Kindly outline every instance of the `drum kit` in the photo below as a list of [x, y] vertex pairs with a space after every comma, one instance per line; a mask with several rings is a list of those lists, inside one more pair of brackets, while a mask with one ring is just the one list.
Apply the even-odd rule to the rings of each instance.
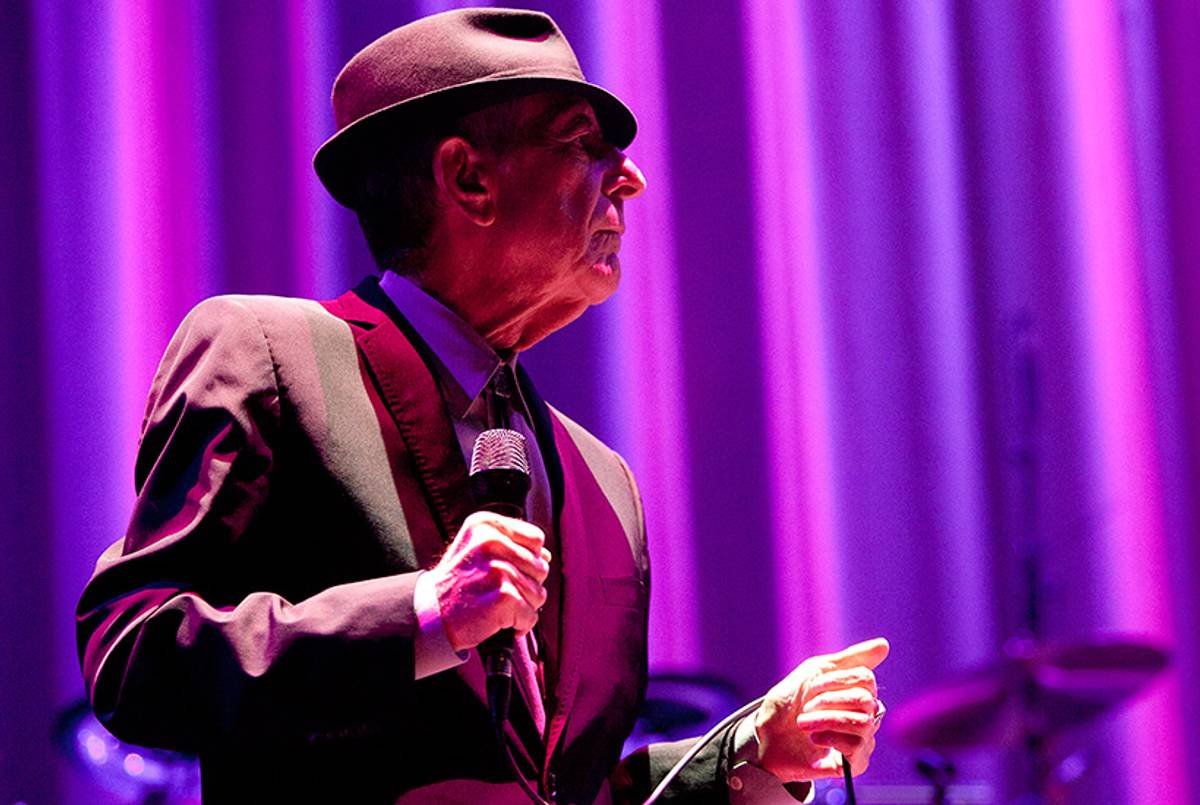
[[[997, 749], [1018, 753], [1023, 758], [1027, 778], [1022, 803], [1049, 802], [1053, 771], [1061, 764], [1054, 756], [1052, 740], [1072, 729], [1087, 725], [1128, 700], [1168, 666], [1168, 654], [1161, 648], [1140, 640], [1108, 638], [1056, 646], [1030, 640], [1010, 640], [1002, 660], [968, 672], [932, 687], [891, 710], [889, 732], [913, 747], [948, 754], [962, 750]], [[934, 753], [919, 755], [918, 769], [933, 786], [932, 802], [942, 805], [951, 801], [948, 797], [954, 767]]]
[[1042, 570], [1043, 547], [1039, 528], [1038, 445], [1039, 385], [1031, 316], [1023, 315], [1015, 323], [1015, 360], [1016, 436], [1011, 453], [1015, 495], [1012, 522], [1018, 525], [1013, 547], [1019, 560], [1024, 587], [1016, 634], [1005, 643], [1000, 659], [939, 683], [891, 709], [888, 732], [922, 752], [916, 768], [932, 784], [934, 804], [950, 803], [947, 792], [955, 774], [945, 755], [968, 750], [1001, 750], [1017, 755], [1024, 770], [1023, 792], [1017, 801], [1034, 805], [1054, 801], [1055, 784], [1079, 775], [1080, 769], [1064, 772], [1064, 759], [1056, 755], [1056, 740], [1069, 731], [1091, 723], [1129, 700], [1169, 665], [1167, 649], [1144, 639], [1109, 635], [1072, 643], [1053, 643], [1043, 637], [1045, 586]]

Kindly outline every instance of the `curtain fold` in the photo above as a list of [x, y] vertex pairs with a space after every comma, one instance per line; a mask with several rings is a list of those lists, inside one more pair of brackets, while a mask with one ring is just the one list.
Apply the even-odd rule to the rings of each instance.
[[[1200, 777], [1185, 760], [1200, 750], [1200, 662], [1197, 528], [1200, 449], [1200, 13], [1193, 2], [845, 3], [828, 0], [646, 0], [546, 0], [590, 74], [632, 104], [642, 129], [630, 151], [650, 179], [646, 196], [629, 202], [620, 293], [523, 358], [545, 396], [629, 457], [646, 499], [654, 564], [651, 659], [660, 669], [712, 671], [755, 696], [806, 656], [883, 633], [894, 651], [879, 673], [894, 707], [941, 679], [999, 658], [1008, 639], [1031, 623], [1024, 560], [1035, 547], [1042, 580], [1035, 628], [1050, 643], [1131, 634], [1169, 648], [1173, 666], [1132, 704], [1054, 742], [1055, 759], [1073, 758], [1056, 802], [1198, 802]], [[3, 171], [3, 495], [0, 632], [6, 640], [0, 724], [0, 797], [8, 801], [103, 801], [48, 746], [52, 713], [82, 695], [73, 642], [73, 605], [101, 550], [122, 534], [132, 501], [132, 463], [145, 398], [158, 357], [185, 311], [207, 295], [236, 292], [331, 297], [373, 270], [352, 214], [327, 197], [311, 169], [311, 154], [333, 130], [328, 94], [337, 69], [362, 46], [404, 21], [463, 3], [293, 0], [259, 3], [25, 0], [0, 35], [6, 64]], [[959, 758], [963, 777], [1002, 803], [1021, 793], [1015, 756], [982, 750]], [[885, 730], [866, 785], [917, 784], [913, 751]]]

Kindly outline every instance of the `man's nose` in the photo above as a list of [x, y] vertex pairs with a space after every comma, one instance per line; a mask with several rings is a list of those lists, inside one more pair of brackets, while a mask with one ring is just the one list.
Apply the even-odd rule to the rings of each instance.
[[641, 194], [646, 188], [646, 179], [641, 170], [631, 158], [618, 150], [615, 155], [615, 167], [606, 178], [605, 185], [603, 191], [605, 195], [625, 199], [633, 198]]

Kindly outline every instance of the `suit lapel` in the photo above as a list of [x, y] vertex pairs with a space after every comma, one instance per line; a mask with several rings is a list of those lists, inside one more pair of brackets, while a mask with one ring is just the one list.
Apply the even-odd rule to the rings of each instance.
[[517, 363], [517, 378], [530, 415], [531, 422], [550, 487], [552, 507], [552, 531], [547, 536], [547, 547], [555, 559], [551, 564], [551, 570], [546, 582], [547, 602], [539, 619], [540, 635], [543, 640], [542, 655], [545, 682], [550, 705], [554, 702], [553, 694], [560, 670], [562, 625], [561, 616], [562, 574], [561, 527], [560, 523], [563, 506], [563, 469], [555, 442], [555, 432], [549, 407], [540, 396], [523, 367]]
[[590, 610], [602, 604], [603, 596], [593, 554], [595, 545], [626, 544], [625, 533], [619, 519], [573, 440], [557, 416], [550, 414], [553, 436], [561, 466], [562, 504], [559, 525], [562, 578], [560, 648], [559, 671], [554, 682], [553, 706], [549, 716], [547, 735], [547, 758], [551, 758], [561, 739], [574, 703], [580, 680]]
[[[465, 463], [453, 427], [430, 368], [432, 353], [374, 281], [368, 280], [337, 300], [341, 317], [368, 325], [357, 334], [357, 341], [361, 354], [400, 433], [434, 513], [441, 542], [434, 551], [435, 558], [443, 546], [453, 538], [466, 515], [472, 511]], [[433, 546], [425, 545], [425, 554]]]
[[[404, 450], [410, 455], [436, 522], [420, 527], [409, 525], [420, 566], [429, 567], [436, 561], [445, 545], [453, 539], [466, 516], [474, 510], [469, 489], [467, 469], [452, 423], [431, 370], [433, 354], [372, 277], [337, 299], [324, 304], [329, 311], [354, 326], [359, 352], [402, 439]], [[474, 659], [457, 667], [456, 673], [473, 692], [487, 711], [486, 683], [481, 663]], [[512, 722], [505, 726], [511, 743], [523, 754], [528, 768], [538, 768], [527, 741], [519, 738]], [[522, 712], [513, 714], [529, 719], [526, 706], [519, 692], [515, 698]]]

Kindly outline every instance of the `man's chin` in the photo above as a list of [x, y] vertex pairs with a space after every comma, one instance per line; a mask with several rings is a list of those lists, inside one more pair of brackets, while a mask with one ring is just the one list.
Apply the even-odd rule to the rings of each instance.
[[593, 264], [589, 285], [589, 300], [591, 304], [598, 304], [609, 298], [618, 288], [621, 276], [621, 268], [619, 256], [614, 253]]

